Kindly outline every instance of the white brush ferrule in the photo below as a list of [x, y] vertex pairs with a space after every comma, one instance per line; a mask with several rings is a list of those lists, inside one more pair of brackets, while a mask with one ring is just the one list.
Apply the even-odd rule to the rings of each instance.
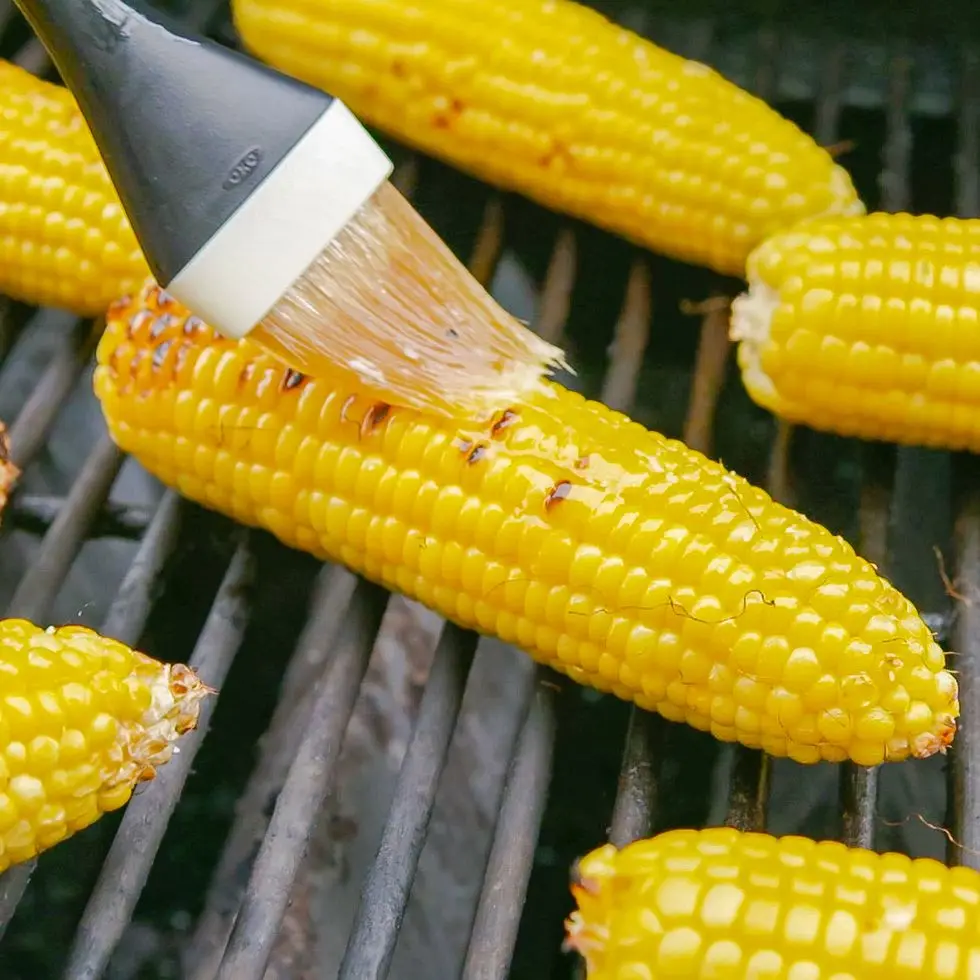
[[390, 175], [394, 165], [347, 107], [336, 99], [281, 162], [168, 284], [166, 291], [225, 336], [232, 339], [244, 338], [268, 313]]

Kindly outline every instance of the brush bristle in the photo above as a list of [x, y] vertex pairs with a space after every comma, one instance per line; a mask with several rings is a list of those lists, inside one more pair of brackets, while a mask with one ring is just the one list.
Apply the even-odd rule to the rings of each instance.
[[504, 404], [543, 386], [542, 381], [554, 368], [568, 368], [561, 350], [544, 341], [500, 307], [392, 185], [386, 182], [320, 255], [251, 335], [297, 371], [334, 380], [352, 376], [382, 402], [453, 418], [488, 418]]

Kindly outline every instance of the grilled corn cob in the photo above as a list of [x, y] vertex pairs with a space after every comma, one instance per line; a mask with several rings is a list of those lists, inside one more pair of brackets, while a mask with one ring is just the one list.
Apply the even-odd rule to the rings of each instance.
[[500, 411], [487, 426], [466, 427], [366, 399], [360, 389], [298, 375], [247, 341], [227, 342], [150, 282], [139, 295], [112, 305], [98, 351], [95, 385], [113, 440], [165, 483], [242, 523], [267, 529], [287, 544], [341, 563], [467, 627], [498, 636], [578, 681], [731, 740], [804, 762], [851, 759], [867, 765], [940, 752], [954, 737], [958, 685], [944, 666], [944, 655], [912, 605], [844, 542], [696, 452], [554, 384]]
[[703, 65], [665, 51], [581, 5], [562, 0], [412, 0], [233, 0], [234, 21], [247, 48], [276, 67], [333, 92], [364, 119], [407, 143], [502, 187], [520, 192], [552, 208], [589, 221], [662, 253], [741, 277], [749, 250], [771, 233], [810, 216], [863, 211], [849, 176], [824, 149], [774, 110]]
[[611, 844], [598, 848], [580, 862], [573, 891], [579, 907], [567, 921], [567, 946], [581, 952], [588, 966], [587, 980], [717, 980], [741, 978], [796, 980], [974, 980], [980, 976], [980, 873], [964, 867], [948, 868], [931, 859], [912, 860], [901, 854], [880, 854], [835, 843], [714, 828], [700, 831], [678, 830], [634, 843], [617, 852]]
[[80, 626], [41, 629], [24, 620], [8, 619], [0, 623], [0, 871], [31, 858], [96, 821], [104, 813], [125, 805], [137, 783], [154, 777], [155, 768], [169, 760], [174, 740], [196, 726], [200, 700], [210, 691], [189, 667], [161, 663]]
[[879, 213], [821, 221], [774, 235], [752, 253], [748, 266], [749, 290], [733, 303], [731, 338], [739, 341], [738, 360], [746, 389], [757, 403], [789, 421], [850, 436], [959, 450], [980, 451], [980, 220]]
[[0, 61], [0, 293], [30, 304], [57, 306], [84, 316], [101, 315], [112, 300], [139, 285], [149, 270], [91, 135], [72, 97], [63, 87], [43, 81], [9, 62]]

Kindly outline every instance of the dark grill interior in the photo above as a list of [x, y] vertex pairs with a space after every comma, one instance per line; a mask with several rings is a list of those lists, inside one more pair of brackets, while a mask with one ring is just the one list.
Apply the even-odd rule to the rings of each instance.
[[[825, 764], [809, 770], [729, 747], [559, 679], [508, 648], [441, 624], [425, 611], [165, 493], [108, 442], [90, 387], [91, 355], [99, 326], [5, 302], [0, 313], [0, 416], [10, 425], [14, 459], [26, 472], [3, 520], [0, 595], [8, 613], [42, 622], [81, 621], [165, 659], [191, 661], [221, 693], [181, 752], [128, 807], [0, 880], [0, 976], [12, 980], [187, 977], [191, 980], [274, 978], [570, 978], [578, 968], [560, 949], [571, 862], [608, 836], [617, 843], [669, 827], [724, 823], [820, 836], [976, 865], [980, 842], [980, 706], [972, 672], [980, 634], [971, 591], [980, 581], [980, 502], [975, 461], [934, 452], [870, 445], [776, 425], [742, 391], [728, 346], [725, 301], [740, 286], [658, 258], [385, 143], [399, 164], [397, 180], [427, 218], [509, 308], [567, 347], [579, 375], [568, 383], [714, 456], [855, 543], [927, 613], [945, 645], [957, 650], [964, 722], [950, 757], [871, 771]], [[968, 215], [980, 213], [980, 51], [965, 43], [980, 17], [965, 4], [949, 6], [939, 27], [928, 11], [866, 4], [767, 5], [721, 16], [722, 4], [700, 3], [682, 20], [641, 1], [596, 5], [676, 51], [710, 62], [842, 151], [869, 206]], [[47, 60], [7, 1], [0, 0], [0, 55], [47, 73]], [[223, 41], [235, 43], [226, 6], [218, 0], [190, 0], [173, 8]], [[943, 582], [936, 547], [965, 601], [954, 601]], [[959, 846], [929, 824], [947, 826]]]

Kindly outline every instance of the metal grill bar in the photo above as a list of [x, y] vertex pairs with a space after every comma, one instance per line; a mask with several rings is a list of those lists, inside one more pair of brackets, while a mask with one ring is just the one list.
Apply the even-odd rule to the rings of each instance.
[[[129, 803], [80, 924], [65, 974], [65, 980], [97, 980], [102, 976], [134, 910], [167, 827], [217, 705], [214, 696], [202, 704], [198, 728], [182, 740], [178, 752], [154, 781], [154, 793], [141, 793]], [[220, 691], [243, 637], [249, 614], [249, 587], [254, 576], [248, 536], [240, 532], [238, 546], [220, 587], [189, 663], [205, 683]]]
[[42, 619], [53, 602], [87, 536], [87, 530], [104, 504], [123, 461], [123, 456], [108, 436], [104, 436], [92, 451], [57, 517], [42, 540], [40, 549], [32, 565], [23, 578], [10, 604], [8, 614], [34, 620]]
[[[947, 823], [953, 839], [947, 842], [946, 858], [951, 863], [980, 869], [980, 677], [977, 666], [980, 655], [980, 612], [976, 604], [977, 590], [980, 585], [980, 493], [976, 489], [976, 460], [963, 460], [960, 468], [968, 489], [958, 515], [956, 526], [956, 578], [967, 601], [959, 603], [954, 632], [962, 719], [952, 751], [948, 773]], [[972, 47], [963, 52], [959, 120], [959, 147], [954, 163], [957, 213], [963, 217], [980, 217], [980, 51]]]
[[544, 810], [554, 737], [554, 710], [551, 693], [545, 684], [539, 682], [531, 702], [507, 779], [481, 896], [462, 974], [463, 980], [496, 980], [507, 975], [516, 940], [539, 827]]
[[327, 795], [342, 740], [363, 678], [388, 598], [381, 588], [360, 580], [354, 590], [346, 620], [323, 677], [306, 732], [277, 801], [267, 833], [254, 864], [246, 896], [229, 939], [227, 951], [217, 974], [218, 980], [261, 980], [268, 962], [311, 829]]
[[617, 793], [610, 826], [609, 839], [617, 848], [650, 834], [658, 801], [657, 765], [664, 727], [662, 719], [635, 709], [631, 710]]
[[[100, 325], [59, 315], [59, 319], [64, 319], [68, 342], [57, 350], [48, 368], [10, 429], [11, 457], [15, 464], [23, 470], [32, 461], [47, 440], [57, 416], [79, 379], [95, 348], [101, 329]], [[40, 313], [25, 326], [25, 331], [39, 330], [44, 313]]]
[[387, 976], [433, 807], [439, 779], [446, 760], [476, 649], [477, 636], [448, 623], [442, 631], [426, 685], [415, 729], [400, 770], [396, 791], [376, 860], [365, 883], [360, 904], [340, 972], [339, 980], [368, 980]]
[[310, 718], [317, 680], [334, 648], [337, 632], [351, 600], [356, 582], [354, 576], [339, 567], [325, 565], [318, 578], [311, 605], [312, 614], [300, 639], [283, 681], [281, 694], [263, 743], [257, 764], [241, 798], [235, 822], [228, 836], [205, 900], [205, 905], [186, 948], [183, 967], [188, 980], [211, 980], [216, 974], [241, 905], [247, 882], [243, 873], [251, 864], [266, 833], [275, 802], [282, 790], [290, 764], [296, 757]]
[[[87, 530], [87, 539], [106, 538], [117, 538], [129, 540], [139, 540], [147, 530], [153, 515], [152, 508], [137, 504], [129, 504], [107, 500], [94, 522]], [[8, 526], [40, 536], [46, 533], [66, 504], [66, 498], [57, 496], [23, 493], [16, 496], [10, 502], [4, 516]]]

